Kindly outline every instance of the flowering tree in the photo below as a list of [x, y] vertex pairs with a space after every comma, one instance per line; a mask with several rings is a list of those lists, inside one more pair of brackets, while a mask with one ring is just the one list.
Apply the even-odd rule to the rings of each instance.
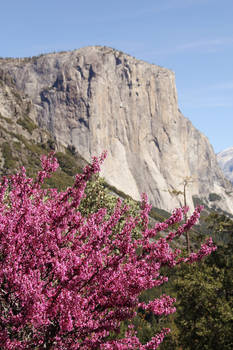
[[[111, 216], [106, 216], [106, 209], [102, 208], [87, 217], [81, 215], [79, 208], [87, 182], [94, 173], [98, 172], [105, 155], [93, 159], [92, 164], [86, 167], [82, 174], [77, 175], [73, 186], [61, 193], [54, 189], [42, 189], [41, 184], [59, 167], [53, 153], [46, 157], [42, 157], [42, 169], [35, 180], [27, 177], [23, 167], [19, 174], [3, 177], [0, 188], [0, 349], [120, 349], [138, 349], [143, 350], [156, 349], [170, 329], [164, 329], [146, 344], [142, 345], [137, 337], [131, 322], [138, 308], [148, 310], [158, 315], [169, 314], [175, 312], [174, 299], [165, 295], [148, 303], [139, 303], [138, 297], [142, 291], [162, 284], [168, 279], [160, 274], [160, 268], [166, 265], [172, 268], [180, 263], [197, 261], [215, 249], [211, 238], [206, 242], [197, 253], [193, 253], [187, 258], [179, 258], [180, 250], [172, 250], [169, 244], [175, 237], [179, 236], [191, 228], [199, 218], [201, 208], [197, 208], [187, 222], [179, 226], [176, 232], [170, 231], [165, 238], [155, 239], [158, 232], [166, 230], [175, 223], [180, 223], [187, 209], [176, 209], [170, 218], [162, 223], [156, 223], [153, 228], [149, 227], [148, 215], [150, 208], [145, 194], [142, 198], [141, 210], [139, 215], [135, 217], [126, 215], [130, 208], [118, 201]], [[109, 336], [118, 332], [123, 320], [128, 320], [129, 326], [122, 340]], [[138, 237], [132, 234], [137, 225], [142, 231]], [[127, 218], [119, 231], [115, 228], [122, 221], [122, 217]]]

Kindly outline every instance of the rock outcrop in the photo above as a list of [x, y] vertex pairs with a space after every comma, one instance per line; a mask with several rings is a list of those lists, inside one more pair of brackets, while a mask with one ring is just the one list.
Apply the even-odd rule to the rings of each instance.
[[233, 185], [233, 147], [231, 147], [217, 154], [217, 158], [219, 165], [223, 171], [225, 175], [231, 182]]
[[[154, 206], [165, 209], [169, 211], [183, 203], [182, 193], [178, 195], [177, 191], [183, 192], [183, 181], [188, 179], [187, 202], [193, 209], [193, 196], [213, 206], [218, 207], [233, 214], [232, 201], [232, 185], [225, 178], [219, 167], [212, 147], [207, 138], [196, 129], [187, 118], [182, 115], [178, 107], [174, 73], [167, 69], [138, 60], [121, 52], [105, 47], [87, 47], [76, 51], [50, 54], [28, 59], [0, 60], [0, 68], [11, 76], [18, 89], [28, 95], [32, 102], [34, 110], [34, 119], [39, 125], [47, 128], [55, 137], [57, 141], [65, 146], [70, 145], [75, 146], [77, 150], [85, 159], [90, 160], [91, 156], [100, 154], [104, 150], [108, 150], [108, 156], [103, 166], [102, 174], [109, 183], [136, 199], [140, 199], [140, 193], [146, 192]], [[211, 193], [217, 194], [216, 200], [208, 201]]]

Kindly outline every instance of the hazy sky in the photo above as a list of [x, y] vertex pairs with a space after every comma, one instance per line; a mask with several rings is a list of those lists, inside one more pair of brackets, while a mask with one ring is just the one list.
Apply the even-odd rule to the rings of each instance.
[[233, 0], [120, 0], [116, 1], [110, 0], [37, 0], [1, 0], [0, 7], [0, 57], [20, 57], [31, 56], [49, 52], [75, 49], [90, 45], [105, 45], [121, 50], [138, 58], [171, 69], [175, 72], [179, 103], [182, 113], [192, 121], [194, 125], [208, 137], [216, 152], [220, 151], [233, 145]]

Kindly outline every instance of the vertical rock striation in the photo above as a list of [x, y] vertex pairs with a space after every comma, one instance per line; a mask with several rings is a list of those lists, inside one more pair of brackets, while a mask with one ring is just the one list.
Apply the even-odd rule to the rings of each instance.
[[218, 202], [209, 203], [232, 213], [232, 186], [225, 178], [219, 167], [212, 147], [206, 137], [193, 127], [190, 121], [182, 115], [178, 108], [177, 96], [174, 73], [167, 69], [138, 60], [121, 52], [105, 47], [87, 47], [76, 51], [51, 54], [29, 59], [13, 60], [0, 60], [0, 67], [12, 77], [17, 87], [29, 96], [36, 110], [35, 118], [39, 125], [45, 127], [64, 145], [73, 145], [87, 160], [106, 149], [109, 155], [103, 166], [102, 174], [109, 183], [136, 199], [140, 199], [140, 193], [146, 192], [154, 206], [169, 210], [182, 204], [182, 196], [177, 196], [176, 191], [183, 191], [183, 180], [188, 177], [192, 179], [187, 189], [187, 202], [193, 209], [193, 196], [208, 202], [209, 193], [217, 193]]

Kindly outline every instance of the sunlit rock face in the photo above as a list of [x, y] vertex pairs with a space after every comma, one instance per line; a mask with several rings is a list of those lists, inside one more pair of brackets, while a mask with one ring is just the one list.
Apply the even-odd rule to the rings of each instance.
[[226, 177], [233, 183], [233, 147], [231, 147], [217, 154], [217, 158], [219, 165], [223, 171]]
[[[34, 106], [35, 118], [39, 125], [45, 127], [64, 145], [73, 145], [89, 161], [93, 155], [99, 155], [103, 150], [107, 150], [108, 156], [102, 168], [102, 174], [109, 183], [138, 200], [142, 192], [146, 192], [153, 205], [170, 211], [183, 203], [182, 194], [177, 195], [177, 191], [182, 192], [184, 180], [188, 178], [187, 195], [187, 203], [193, 209], [193, 196], [200, 198], [212, 205], [220, 207], [224, 210], [233, 213], [231, 192], [233, 187], [225, 178], [219, 167], [212, 147], [206, 137], [195, 128], [188, 119], [183, 116], [178, 107], [174, 72], [167, 69], [141, 61], [119, 51], [105, 47], [88, 47], [70, 52], [50, 54], [28, 59], [1, 60], [0, 64], [3, 69], [10, 73], [17, 87], [29, 96]], [[219, 200], [208, 202], [209, 193], [216, 193]]]

